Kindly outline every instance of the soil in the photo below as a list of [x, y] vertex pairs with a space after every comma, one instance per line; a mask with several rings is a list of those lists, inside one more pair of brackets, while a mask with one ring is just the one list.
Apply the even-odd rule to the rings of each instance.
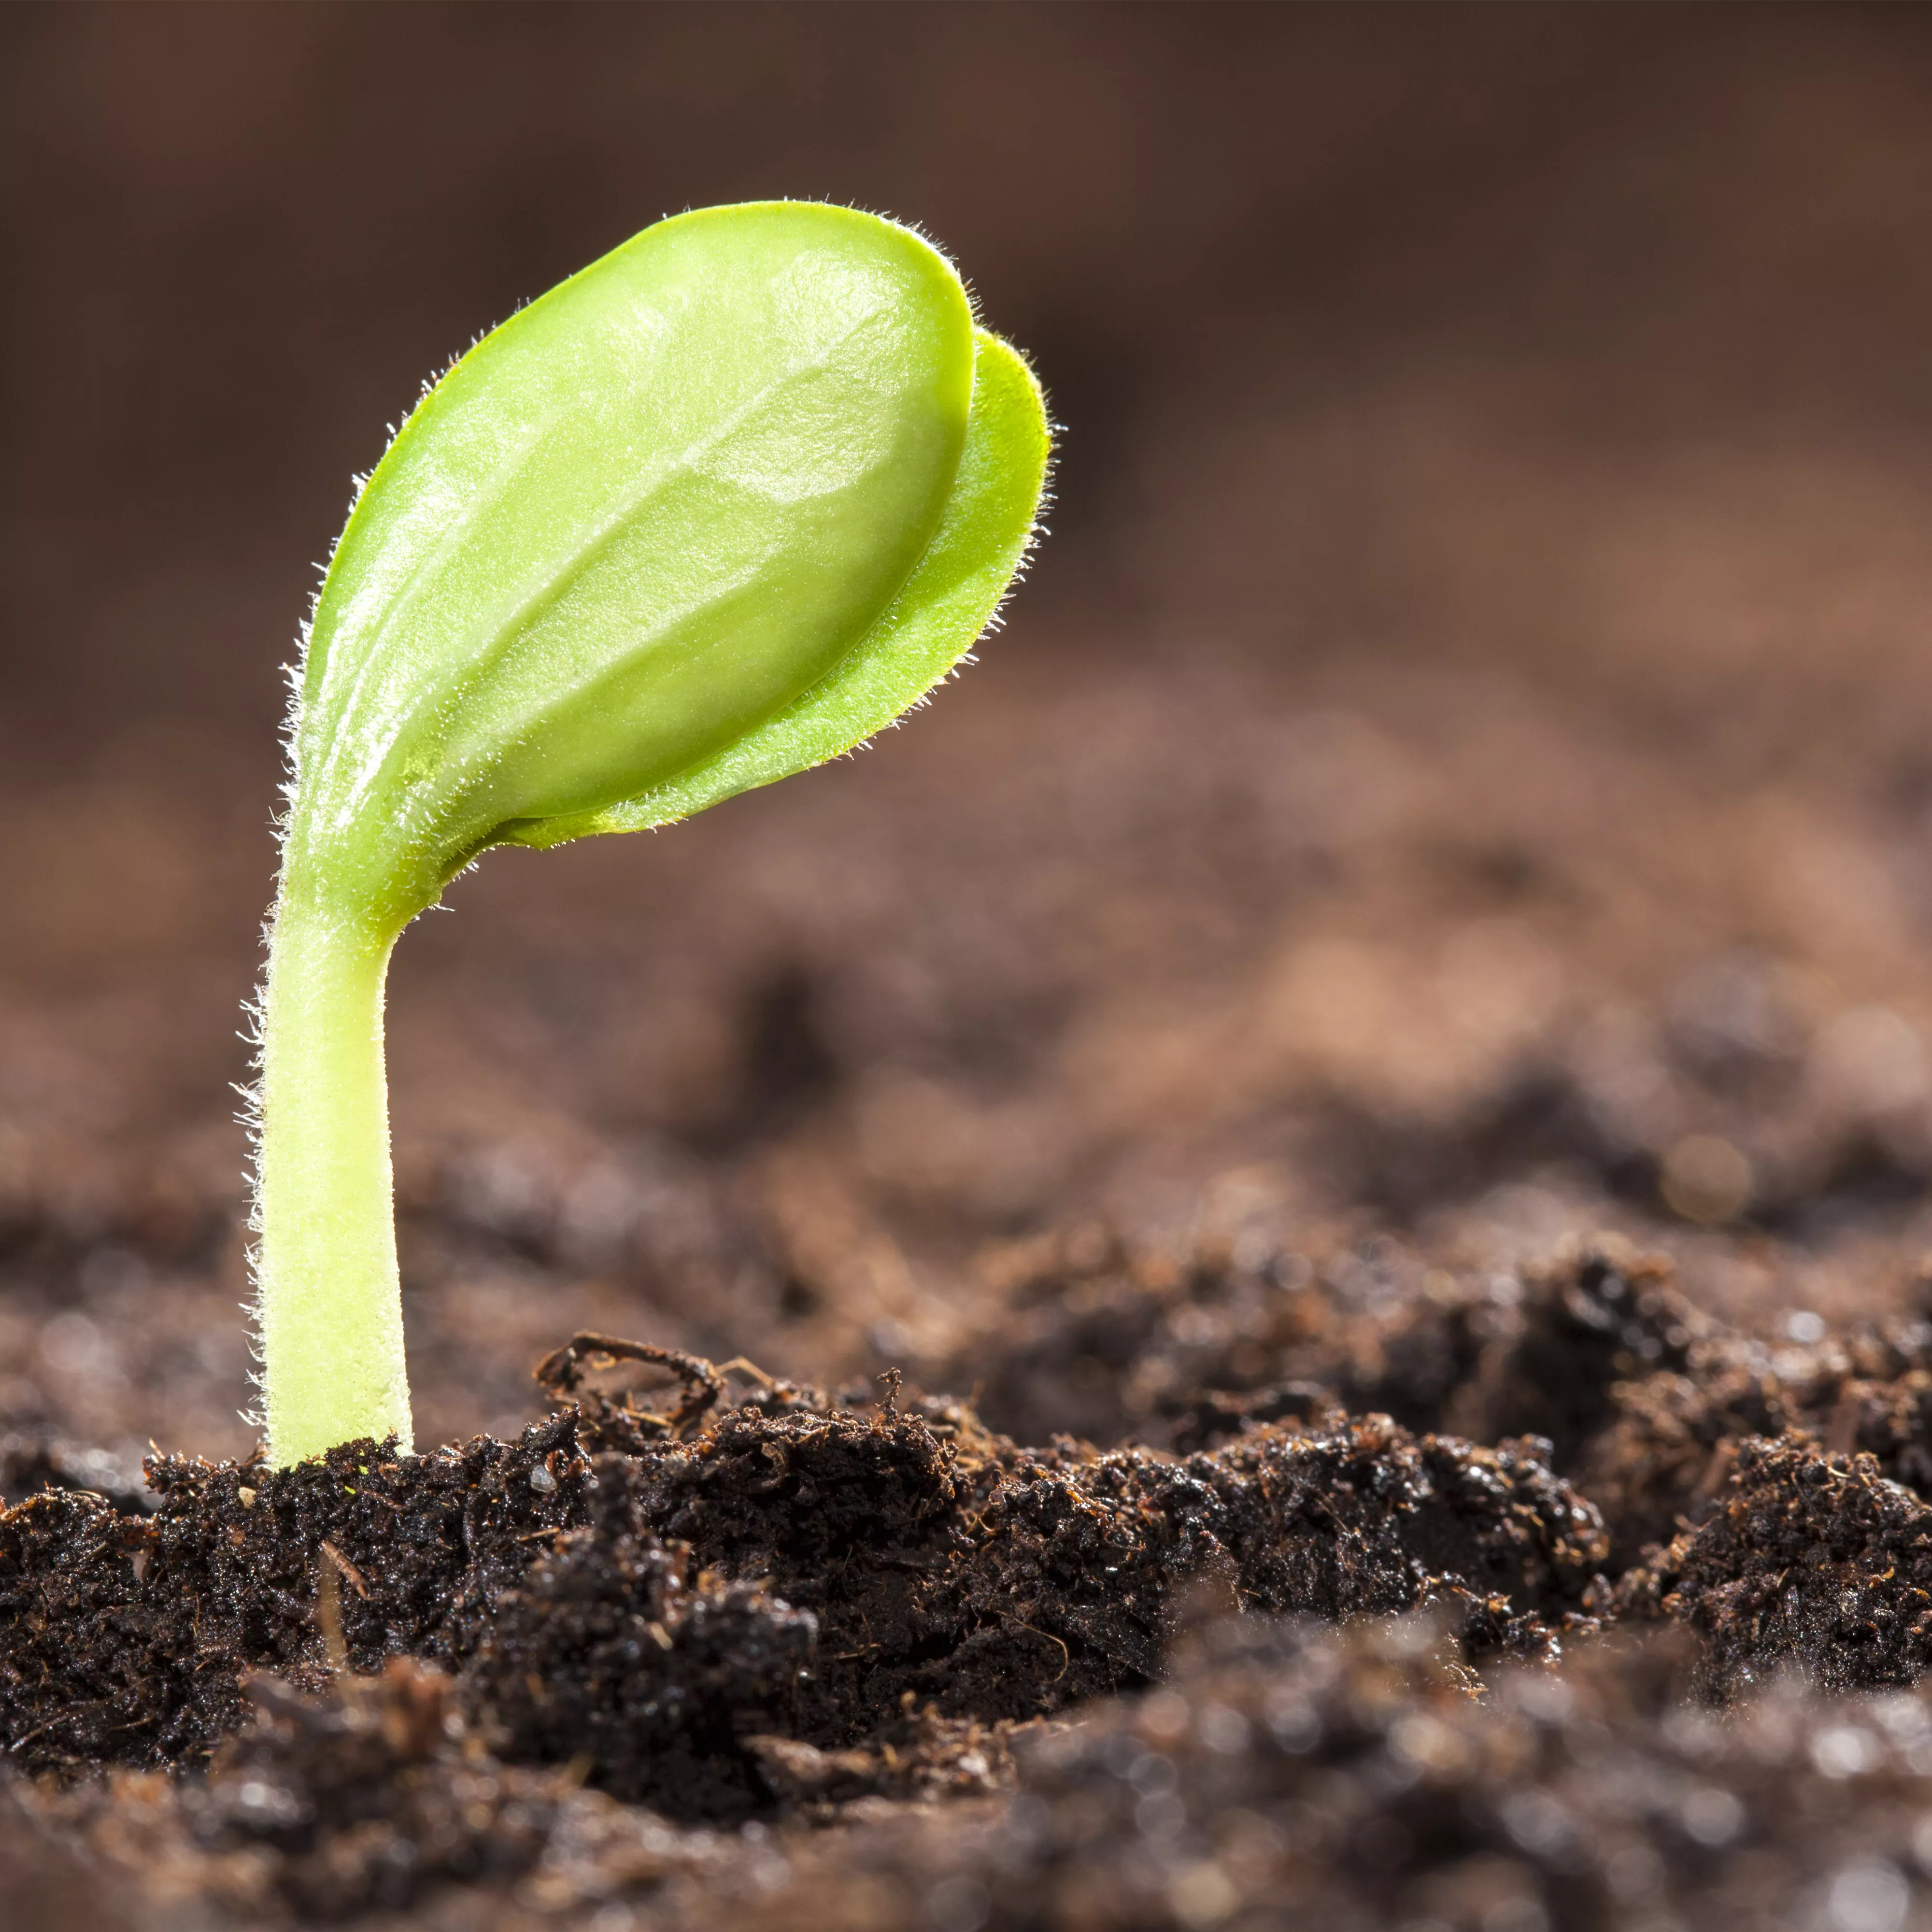
[[[8, 678], [0, 727], [0, 1908], [5, 1932], [1903, 1932], [1932, 1923], [1932, 706], [1927, 26], [1906, 10], [1550, 14], [1037, 6], [1008, 34], [984, 8], [8, 10], [0, 135], [13, 160], [7, 367]], [[919, 216], [971, 267], [992, 322], [1036, 352], [1067, 430], [1053, 537], [983, 662], [873, 750], [652, 837], [492, 855], [398, 949], [388, 1022], [417, 1456], [369, 1442], [276, 1473], [250, 1424], [237, 1012], [258, 970], [284, 640], [376, 427], [472, 330], [664, 208], [799, 187]]]
[[[1903, 1901], [1920, 1865], [1911, 1809], [1932, 1795], [1932, 1710], [1912, 1689], [1932, 1661], [1932, 1504], [1920, 1499], [1932, 1330], [1915, 1321], [1772, 1353], [1696, 1312], [1663, 1262], [1608, 1237], [1516, 1277], [1360, 1310], [1268, 1256], [1163, 1271], [1116, 1244], [1070, 1264], [987, 1384], [1025, 1388], [1094, 1340], [1092, 1284], [1112, 1313], [1119, 1399], [1150, 1378], [1155, 1331], [1192, 1312], [1196, 1384], [1164, 1377], [1152, 1445], [1019, 1447], [951, 1397], [824, 1394], [663, 1348], [583, 1334], [538, 1365], [560, 1409], [519, 1434], [417, 1456], [364, 1442], [292, 1471], [151, 1455], [144, 1510], [79, 1486], [91, 1464], [51, 1447], [20, 1474], [43, 1485], [0, 1515], [0, 1701], [15, 1832], [50, 1897], [84, 1898], [88, 1870], [229, 1924], [322, 1921], [508, 1925], [621, 1904], [628, 1924], [785, 1924], [810, 1900], [825, 1923], [1118, 1926], [1322, 1922], [1616, 1924], [1635, 1903], [1744, 1924], [1804, 1874]], [[1216, 1329], [1241, 1309], [1250, 1374], [1215, 1374]], [[678, 1399], [602, 1386], [641, 1360], [679, 1375]]]

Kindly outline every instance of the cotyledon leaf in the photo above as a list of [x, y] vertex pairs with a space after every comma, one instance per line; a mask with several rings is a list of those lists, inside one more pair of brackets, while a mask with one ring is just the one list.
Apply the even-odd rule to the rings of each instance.
[[646, 830], [691, 815], [732, 796], [796, 773], [844, 753], [899, 718], [956, 668], [993, 618], [1022, 565], [1032, 538], [1050, 443], [1039, 386], [1024, 360], [1005, 341], [980, 329], [967, 438], [941, 524], [897, 597], [856, 647], [813, 688], [722, 752], [661, 788], [599, 813], [539, 823], [514, 832], [517, 842], [543, 847], [588, 833]]
[[[289, 860], [324, 867], [384, 916], [418, 910], [478, 849], [509, 838], [544, 844], [738, 755], [809, 692], [826, 757], [890, 722], [867, 712], [836, 744], [837, 691], [874, 694], [881, 619], [896, 608], [905, 650], [935, 621], [908, 602], [943, 524], [949, 552], [978, 532], [953, 513], [980, 362], [1016, 374], [1011, 352], [977, 338], [964, 290], [949, 264], [909, 230], [820, 204], [775, 203], [703, 212], [658, 224], [521, 313], [461, 360], [410, 418], [365, 489], [332, 561], [316, 611], [304, 673]], [[1029, 379], [1024, 395], [989, 382], [996, 404], [1030, 407], [1034, 434], [994, 439], [1010, 500], [1036, 503], [1045, 453], [1044, 417]], [[835, 675], [856, 656], [875, 664], [872, 680]], [[908, 682], [897, 715], [938, 673]]]

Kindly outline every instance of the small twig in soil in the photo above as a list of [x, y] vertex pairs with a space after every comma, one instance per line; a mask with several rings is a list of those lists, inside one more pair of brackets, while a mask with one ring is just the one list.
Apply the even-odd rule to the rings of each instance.
[[779, 1381], [742, 1354], [716, 1366], [716, 1373], [722, 1377], [736, 1372], [743, 1376], [770, 1391], [780, 1388]]
[[323, 1539], [319, 1546], [340, 1574], [360, 1597], [366, 1600], [370, 1594], [367, 1580], [359, 1568], [348, 1559], [329, 1541]]
[[1050, 1682], [1057, 1683], [1066, 1676], [1071, 1666], [1071, 1649], [1064, 1640], [1052, 1633], [1029, 1624], [1017, 1616], [1009, 1613], [1006, 1621], [1057, 1646], [1061, 1652], [1063, 1660], [1061, 1670]]
[[582, 1381], [581, 1366], [590, 1358], [599, 1358], [610, 1362], [633, 1360], [664, 1366], [676, 1375], [685, 1385], [685, 1397], [671, 1417], [644, 1417], [664, 1426], [676, 1437], [715, 1406], [724, 1392], [723, 1376], [708, 1360], [681, 1351], [586, 1332], [580, 1333], [538, 1364], [532, 1373], [541, 1386], [556, 1400], [566, 1400], [578, 1390]]
[[[329, 1668], [338, 1675], [346, 1672], [350, 1665], [340, 1614], [340, 1592], [337, 1570], [332, 1564], [319, 1563], [314, 1617], [321, 1635]], [[334, 1553], [325, 1542], [322, 1546], [332, 1556]]]

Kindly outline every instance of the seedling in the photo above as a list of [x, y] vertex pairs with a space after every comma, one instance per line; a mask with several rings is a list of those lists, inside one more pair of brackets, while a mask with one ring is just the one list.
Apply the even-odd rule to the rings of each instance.
[[952, 267], [916, 234], [884, 219], [827, 205], [778, 202], [701, 210], [650, 227], [488, 334], [428, 390], [361, 490], [315, 603], [288, 727], [292, 768], [259, 1019], [254, 1256], [263, 1402], [272, 1460], [284, 1466], [359, 1437], [412, 1438], [395, 1242], [383, 1043], [385, 973], [397, 937], [485, 848], [657, 827], [847, 752], [916, 704], [953, 670], [993, 618], [1031, 542], [1049, 446], [1040, 389], [1017, 353], [980, 328]]

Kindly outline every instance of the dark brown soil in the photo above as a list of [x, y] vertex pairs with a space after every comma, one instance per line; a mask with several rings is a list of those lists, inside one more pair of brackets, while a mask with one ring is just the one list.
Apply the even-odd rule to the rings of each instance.
[[[210, 1907], [334, 1919], [458, 1898], [476, 1924], [534, 1885], [563, 1905], [615, 1892], [678, 1922], [712, 1923], [716, 1890], [680, 1892], [730, 1828], [771, 1851], [770, 1923], [800, 1886], [911, 1898], [978, 1925], [1220, 1924], [1248, 1899], [1340, 1924], [1396, 1923], [1426, 1907], [1473, 1926], [1532, 1907], [1556, 1927], [1614, 1925], [1633, 1900], [1731, 1914], [1828, 1854], [1847, 1886], [1906, 1898], [1896, 1806], [1932, 1780], [1932, 1717], [1911, 1690], [1932, 1661], [1932, 1508], [1894, 1472], [1916, 1473], [1925, 1331], [1914, 1324], [1764, 1356], [1684, 1303], [1666, 1264], [1606, 1239], [1472, 1298], [1442, 1292], [1354, 1321], [1268, 1262], [1254, 1270], [1292, 1309], [1241, 1389], [1206, 1382], [1160, 1410], [1196, 1449], [1020, 1448], [952, 1400], [836, 1401], [787, 1384], [718, 1401], [726, 1378], [687, 1354], [680, 1406], [583, 1384], [605, 1355], [588, 1336], [543, 1366], [578, 1398], [517, 1438], [407, 1458], [365, 1442], [293, 1471], [151, 1458], [152, 1514], [52, 1486], [0, 1514], [0, 1718], [32, 1844], [172, 1862]], [[1212, 1310], [1244, 1303], [1239, 1270], [1203, 1260], [1162, 1283], [1118, 1248], [1081, 1277], [1114, 1280], [1124, 1388], [1144, 1376], [1152, 1306], [1210, 1311], [1192, 1332], [1212, 1374]], [[1504, 1425], [1561, 1418], [1563, 1440], [1506, 1436], [1495, 1449], [1344, 1408], [1376, 1393], [1416, 1418]], [[1878, 1820], [1792, 1795], [1792, 1778], [1898, 1786]], [[1005, 1358], [1018, 1382], [1068, 1346], [1062, 1327], [1039, 1322]], [[1615, 1552], [1666, 1507], [1684, 1528], [1633, 1564]], [[1868, 1716], [1807, 1699], [1884, 1688], [1902, 1695]], [[1041, 1724], [1126, 1692], [1139, 1700], [1064, 1732]], [[816, 1824], [850, 1840], [830, 1865], [796, 1831]], [[1696, 1728], [1709, 1703], [1744, 1709], [1746, 1732]], [[116, 1766], [170, 1775], [105, 1790], [93, 1775]], [[1582, 1811], [1613, 1765], [1612, 1816]], [[1055, 1298], [1080, 1334], [1086, 1298]]]
[[970, 1827], [932, 1816], [861, 1825], [799, 1846], [768, 1894], [674, 1922], [772, 1929], [808, 1914], [832, 1924], [1144, 1928], [1541, 1925], [1575, 1932], [1645, 1924], [1863, 1926], [1918, 1923], [1932, 1721], [1920, 1699], [1836, 1704], [1791, 1688], [1726, 1724], [1684, 1712], [1679, 1647], [1597, 1640], [1576, 1648], [1562, 1672], [1506, 1670], [1482, 1700], [1472, 1698], [1426, 1619], [1354, 1630], [1220, 1623], [1183, 1646], [1161, 1690], [1094, 1712], [1079, 1726], [1025, 1741], [1015, 1798]]
[[353, 1444], [293, 1471], [153, 1460], [158, 1512], [130, 1516], [88, 1492], [50, 1490], [0, 1515], [0, 1729], [20, 1768], [71, 1774], [105, 1765], [197, 1766], [244, 1718], [247, 1673], [267, 1670], [319, 1687], [334, 1664], [365, 1674], [399, 1657], [434, 1660], [456, 1672], [459, 1702], [513, 1762], [578, 1761], [599, 1784], [684, 1818], [734, 1818], [772, 1802], [747, 1736], [786, 1736], [823, 1750], [864, 1746], [910, 1711], [987, 1724], [1038, 1718], [1088, 1697], [1153, 1682], [1185, 1608], [1198, 1603], [1336, 1619], [1453, 1603], [1474, 1653], [1552, 1654], [1606, 1553], [1598, 1516], [1541, 1463], [1534, 1444], [1482, 1449], [1372, 1418], [1308, 1438], [1274, 1427], [1184, 1458], [1062, 1444], [1035, 1453], [988, 1434], [956, 1403], [853, 1412], [800, 1399], [728, 1411], [687, 1443], [625, 1408], [567, 1409], [518, 1438], [417, 1459]]

